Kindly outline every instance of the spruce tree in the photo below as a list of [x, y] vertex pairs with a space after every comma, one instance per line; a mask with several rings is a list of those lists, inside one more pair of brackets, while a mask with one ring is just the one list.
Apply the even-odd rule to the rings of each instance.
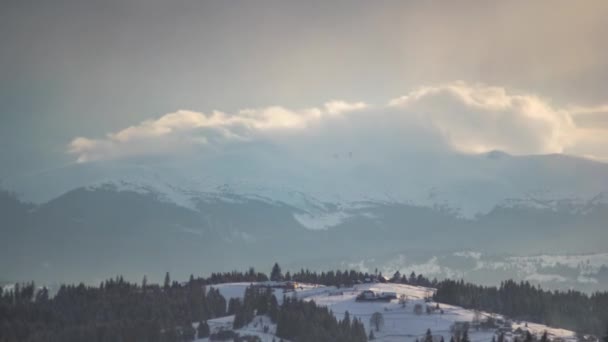
[[427, 342], [433, 342], [433, 339], [432, 334], [430, 328], [428, 328], [426, 332], [424, 341]]
[[469, 338], [468, 329], [465, 329], [460, 340], [460, 342], [470, 342]]
[[344, 318], [340, 323], [341, 326], [343, 331], [348, 331], [350, 328], [351, 327], [350, 314], [347, 309], [345, 312]]
[[165, 290], [169, 289], [170, 285], [170, 276], [169, 272], [166, 272], [166, 274], [164, 280], [164, 288]]
[[269, 301], [268, 314], [272, 322], [275, 323], [277, 322], [279, 313], [279, 306], [276, 297], [272, 294]]
[[198, 330], [198, 337], [199, 339], [209, 337], [210, 333], [210, 329], [208, 324], [207, 321], [202, 321], [199, 323]]
[[283, 277], [280, 266], [275, 262], [271, 272], [270, 279], [272, 281], [280, 281], [284, 278]]

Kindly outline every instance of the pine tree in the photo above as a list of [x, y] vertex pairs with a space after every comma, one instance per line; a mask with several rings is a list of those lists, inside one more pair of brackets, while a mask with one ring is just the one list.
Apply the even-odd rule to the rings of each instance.
[[347, 311], [346, 310], [344, 317], [344, 318], [340, 323], [341, 332], [346, 335], [350, 334], [351, 326], [350, 313]]
[[[41, 303], [48, 302], [49, 298], [48, 288], [44, 287], [36, 293], [36, 300], [35, 298], [36, 303]], [[1, 298], [1, 287], [0, 289], [0, 300]]]
[[468, 329], [465, 329], [463, 332], [462, 336], [460, 340], [460, 342], [470, 342], [469, 338]]
[[170, 276], [169, 272], [166, 272], [166, 274], [164, 280], [164, 288], [165, 290], [169, 289], [170, 285]]
[[279, 313], [279, 306], [276, 297], [272, 294], [269, 301], [268, 314], [272, 322], [275, 323], [277, 322]]
[[193, 327], [189, 324], [184, 327], [183, 327], [181, 336], [184, 341], [192, 341], [194, 340], [196, 336], [196, 332]]
[[417, 278], [415, 272], [411, 272], [409, 279], [409, 283], [415, 285], [417, 282]]
[[526, 334], [526, 338], [525, 336], [524, 342], [531, 342], [533, 341], [533, 337], [531, 333], [529, 332], [531, 331], [527, 331]]
[[371, 340], [375, 340], [375, 336], [374, 335], [373, 330], [370, 329], [370, 331], [368, 339], [371, 341]]
[[270, 279], [272, 281], [280, 281], [284, 278], [283, 277], [280, 266], [275, 262], [271, 272]]
[[426, 332], [424, 341], [427, 342], [433, 342], [433, 338], [432, 333], [429, 327]]
[[365, 332], [364, 326], [362, 322], [358, 319], [356, 317], [353, 321], [352, 327], [354, 338], [357, 341], [362, 342], [366, 342], [367, 340], [367, 336]]
[[540, 341], [543, 342], [547, 342], [549, 341], [548, 336], [547, 330], [546, 332], [545, 330], [542, 336]]
[[204, 338], [209, 337], [210, 333], [210, 329], [208, 324], [206, 321], [202, 321], [199, 323], [198, 330], [198, 338]]

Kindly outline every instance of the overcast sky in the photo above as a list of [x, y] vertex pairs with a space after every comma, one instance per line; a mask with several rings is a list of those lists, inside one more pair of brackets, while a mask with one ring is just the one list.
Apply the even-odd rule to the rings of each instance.
[[428, 134], [419, 137], [421, 144], [436, 142], [458, 152], [475, 153], [498, 149], [517, 154], [562, 153], [608, 160], [608, 2], [604, 1], [263, 1], [50, 1], [4, 0], [0, 7], [0, 178], [9, 179], [14, 176], [73, 163], [193, 150], [193, 146], [262, 140], [283, 144], [311, 143], [302, 137], [329, 120], [333, 132], [359, 134], [347, 124], [351, 118], [370, 130], [368, 139], [383, 135], [389, 129], [406, 132], [422, 127]]

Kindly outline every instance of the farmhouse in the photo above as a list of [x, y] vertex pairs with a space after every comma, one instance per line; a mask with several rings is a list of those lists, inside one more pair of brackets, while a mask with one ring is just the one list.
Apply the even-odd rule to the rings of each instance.
[[394, 292], [383, 292], [377, 293], [373, 291], [369, 290], [362, 291], [356, 298], [357, 301], [384, 301], [389, 302], [394, 299], [397, 299], [397, 294]]

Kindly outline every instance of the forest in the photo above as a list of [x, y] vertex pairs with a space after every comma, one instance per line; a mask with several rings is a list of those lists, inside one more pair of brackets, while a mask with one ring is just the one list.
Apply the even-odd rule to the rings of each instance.
[[565, 291], [549, 291], [533, 285], [528, 282], [516, 282], [512, 280], [503, 281], [499, 286], [481, 286], [454, 280], [444, 280], [433, 285], [437, 288], [434, 299], [439, 302], [460, 306], [465, 308], [497, 313], [516, 319], [524, 320], [567, 329], [583, 333], [590, 333], [601, 337], [606, 331], [608, 320], [608, 292], [597, 292], [590, 295], [573, 290]]
[[0, 342], [29, 341], [33, 342], [54, 341], [153, 341], [164, 342], [189, 341], [211, 335], [207, 320], [228, 315], [235, 315], [233, 328], [238, 329], [252, 322], [257, 315], [266, 315], [277, 327], [276, 336], [293, 341], [366, 341], [367, 337], [361, 321], [346, 314], [343, 320], [338, 320], [327, 308], [318, 306], [313, 302], [284, 297], [281, 305], [269, 287], [255, 286], [248, 287], [242, 299], [233, 298], [227, 301], [213, 285], [231, 282], [246, 282], [287, 281], [346, 287], [365, 282], [390, 282], [433, 287], [437, 289], [433, 300], [470, 309], [500, 313], [512, 318], [526, 320], [604, 337], [608, 321], [608, 292], [589, 295], [572, 290], [565, 292], [543, 290], [526, 282], [505, 281], [499, 287], [486, 287], [453, 280], [430, 280], [414, 273], [406, 276], [397, 272], [389, 279], [377, 271], [371, 274], [351, 270], [320, 272], [305, 270], [283, 273], [276, 263], [268, 276], [251, 268], [245, 272], [214, 273], [207, 277], [193, 277], [184, 282], [173, 281], [167, 272], [163, 284], [150, 284], [145, 277], [138, 283], [128, 282], [120, 276], [103, 282], [97, 286], [79, 285], [62, 285], [53, 296], [45, 287], [38, 288], [34, 283], [18, 284], [11, 290], [0, 290]]

